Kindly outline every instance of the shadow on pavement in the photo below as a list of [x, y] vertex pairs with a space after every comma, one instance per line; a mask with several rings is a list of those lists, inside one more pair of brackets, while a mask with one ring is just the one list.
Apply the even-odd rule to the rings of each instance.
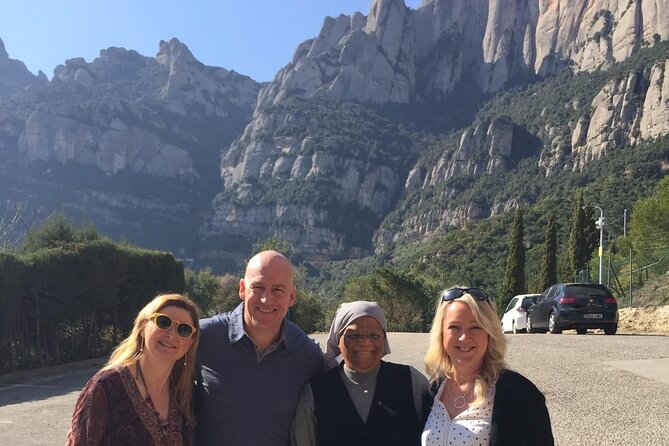
[[53, 397], [80, 391], [86, 383], [102, 366], [108, 358], [97, 358], [95, 359], [15, 373], [0, 375], [0, 406], [4, 406], [47, 399]]

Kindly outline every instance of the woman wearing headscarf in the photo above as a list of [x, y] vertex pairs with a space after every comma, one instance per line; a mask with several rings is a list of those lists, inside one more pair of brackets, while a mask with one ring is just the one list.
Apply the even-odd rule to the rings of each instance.
[[382, 357], [390, 352], [387, 336], [387, 324], [382, 308], [375, 302], [358, 301], [341, 304], [335, 315], [326, 344], [325, 360], [327, 371], [311, 379], [302, 392], [291, 430], [291, 446], [354, 446], [361, 445], [406, 446], [419, 445], [423, 424], [424, 405], [427, 397], [427, 380], [418, 370], [409, 366], [383, 361]]

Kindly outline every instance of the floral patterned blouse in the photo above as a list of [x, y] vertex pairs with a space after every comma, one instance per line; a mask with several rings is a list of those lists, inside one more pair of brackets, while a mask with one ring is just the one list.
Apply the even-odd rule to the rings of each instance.
[[75, 406], [71, 429], [67, 435], [67, 446], [101, 446], [105, 445], [124, 446], [193, 446], [193, 433], [181, 415], [174, 399], [174, 389], [170, 389], [170, 402], [168, 419], [164, 422], [160, 421], [154, 408], [142, 398], [139, 390], [127, 366], [121, 366], [114, 368], [100, 371], [90, 379], [80, 394]]

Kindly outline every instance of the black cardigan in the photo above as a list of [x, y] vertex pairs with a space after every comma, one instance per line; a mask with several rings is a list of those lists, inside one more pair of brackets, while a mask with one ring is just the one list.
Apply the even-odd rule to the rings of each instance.
[[[496, 385], [491, 423], [491, 431], [490, 446], [553, 446], [554, 442], [549, 415], [543, 395], [532, 382], [520, 374], [510, 370], [504, 370], [497, 380]], [[430, 390], [434, 398], [440, 386], [440, 382], [434, 382]]]

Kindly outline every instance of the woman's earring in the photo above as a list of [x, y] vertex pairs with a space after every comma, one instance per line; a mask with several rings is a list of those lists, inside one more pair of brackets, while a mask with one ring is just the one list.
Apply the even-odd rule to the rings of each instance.
[[140, 345], [139, 352], [142, 353], [143, 353], [144, 341], [143, 337], [140, 337]]

